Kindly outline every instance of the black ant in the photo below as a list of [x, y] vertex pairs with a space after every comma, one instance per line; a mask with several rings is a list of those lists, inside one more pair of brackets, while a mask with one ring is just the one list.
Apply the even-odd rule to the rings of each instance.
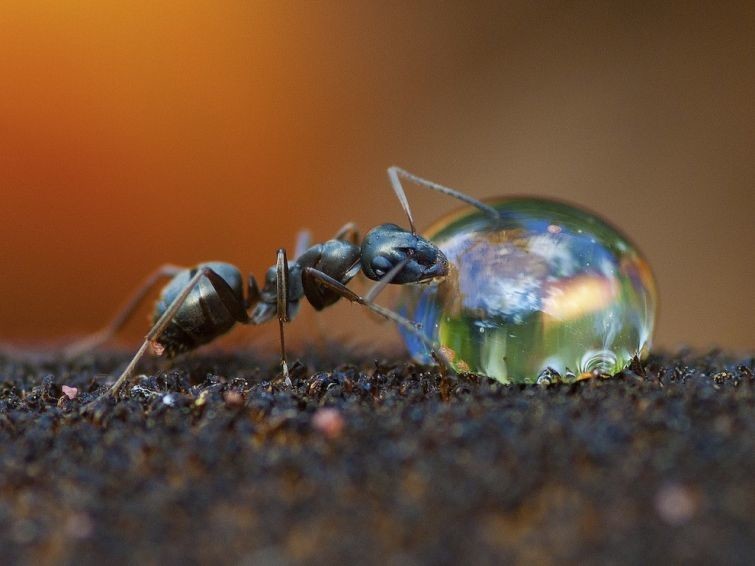
[[[393, 224], [383, 224], [370, 230], [360, 242], [355, 225], [348, 223], [328, 241], [310, 246], [305, 232], [298, 240], [295, 259], [288, 261], [285, 249], [278, 249], [276, 264], [267, 271], [264, 285], [260, 291], [253, 274], [248, 277], [245, 299], [241, 271], [231, 264], [219, 262], [202, 263], [192, 268], [164, 265], [148, 277], [108, 325], [66, 348], [69, 356], [94, 348], [109, 340], [123, 327], [158, 280], [164, 277], [173, 277], [162, 290], [153, 312], [153, 325], [141, 346], [107, 393], [114, 396], [126, 382], [136, 365], [150, 347], [159, 355], [164, 353], [169, 357], [194, 349], [226, 333], [237, 323], [258, 325], [277, 317], [279, 323], [282, 373], [287, 385], [291, 384], [286, 359], [284, 324], [295, 317], [303, 297], [318, 311], [335, 303], [342, 297], [366, 307], [412, 332], [435, 353], [434, 345], [408, 320], [397, 313], [374, 303], [374, 298], [386, 284], [410, 284], [426, 282], [448, 274], [448, 260], [439, 248], [416, 233], [414, 220], [401, 182], [402, 178], [473, 205], [496, 219], [499, 215], [495, 209], [463, 193], [416, 176], [394, 165], [387, 170], [391, 185], [409, 221], [410, 231]], [[361, 271], [376, 283], [364, 297], [359, 295], [345, 286]]]

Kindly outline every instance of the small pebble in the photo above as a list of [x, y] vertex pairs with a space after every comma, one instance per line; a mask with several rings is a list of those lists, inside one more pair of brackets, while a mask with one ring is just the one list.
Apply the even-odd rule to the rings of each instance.
[[70, 400], [72, 400], [76, 398], [78, 394], [78, 388], [74, 387], [70, 387], [66, 385], [62, 385], [61, 389], [62, 389], [63, 394], [67, 396]]
[[312, 424], [313, 428], [321, 433], [326, 437], [330, 439], [338, 438], [342, 434], [345, 424], [345, 422], [341, 414], [338, 410], [331, 408], [319, 408], [314, 414], [312, 418]]
[[660, 489], [656, 495], [655, 500], [655, 505], [658, 515], [667, 523], [673, 526], [681, 525], [688, 522], [696, 514], [698, 505], [696, 495], [688, 488], [679, 484], [671, 484]]
[[88, 538], [93, 533], [94, 527], [92, 520], [87, 513], [75, 513], [68, 516], [65, 521], [64, 528], [67, 535], [72, 538], [81, 539]]
[[224, 393], [224, 399], [227, 406], [232, 407], [238, 407], [243, 405], [244, 401], [243, 396], [239, 392], [231, 390]]
[[158, 342], [154, 341], [150, 342], [150, 348], [152, 352], [155, 356], [162, 356], [165, 350], [164, 346]]

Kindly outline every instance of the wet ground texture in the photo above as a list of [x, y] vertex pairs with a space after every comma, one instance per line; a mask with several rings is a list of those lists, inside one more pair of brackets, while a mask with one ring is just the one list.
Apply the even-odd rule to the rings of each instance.
[[83, 358], [77, 362], [0, 360], [0, 543], [2, 562], [111, 563], [331, 563], [357, 559], [361, 564], [532, 563], [747, 563], [755, 553], [755, 411], [752, 357], [734, 358], [717, 352], [657, 357], [613, 379], [595, 379], [571, 385], [506, 386], [472, 376], [453, 377], [443, 383], [435, 369], [368, 359], [352, 365], [317, 363], [334, 371], [295, 367], [292, 387], [269, 381], [275, 370], [247, 358], [200, 356], [179, 361], [174, 369], [136, 378], [119, 400], [86, 405], [127, 359], [121, 353]]

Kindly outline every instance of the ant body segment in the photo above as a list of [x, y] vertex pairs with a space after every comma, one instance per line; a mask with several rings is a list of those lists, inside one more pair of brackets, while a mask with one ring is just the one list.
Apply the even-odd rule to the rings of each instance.
[[[394, 224], [382, 224], [370, 230], [361, 241], [354, 224], [348, 223], [328, 241], [310, 246], [307, 232], [300, 234], [294, 259], [289, 262], [285, 249], [278, 249], [276, 264], [267, 270], [264, 285], [260, 289], [253, 275], [248, 276], [245, 290], [241, 271], [231, 264], [220, 262], [202, 263], [192, 268], [164, 265], [148, 277], [109, 324], [67, 348], [68, 355], [76, 355], [100, 345], [113, 337], [126, 323], [149, 292], [161, 278], [172, 277], [162, 290], [153, 312], [153, 325], [139, 349], [106, 394], [115, 396], [128, 379], [139, 361], [150, 347], [157, 353], [172, 357], [207, 343], [228, 332], [236, 323], [258, 325], [277, 317], [279, 324], [282, 371], [286, 384], [290, 384], [286, 357], [284, 325], [296, 316], [303, 298], [317, 310], [322, 310], [343, 298], [362, 305], [413, 333], [435, 353], [435, 347], [411, 322], [400, 315], [375, 303], [374, 298], [386, 284], [416, 284], [443, 277], [448, 273], [448, 261], [439, 248], [416, 233], [414, 220], [401, 182], [402, 178], [467, 203], [498, 219], [495, 209], [463, 193], [424, 179], [395, 166], [387, 170], [392, 187], [409, 221], [410, 229], [405, 230]], [[376, 283], [364, 297], [350, 290], [346, 285], [361, 271]]]

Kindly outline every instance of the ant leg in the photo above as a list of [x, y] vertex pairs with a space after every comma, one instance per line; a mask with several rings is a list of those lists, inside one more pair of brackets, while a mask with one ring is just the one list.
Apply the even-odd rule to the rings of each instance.
[[[186, 300], [191, 292], [203, 277], [207, 277], [220, 296], [224, 297], [223, 286], [218, 284], [219, 279], [228, 287], [227, 283], [209, 267], [202, 267], [195, 273], [150, 330], [141, 346], [118, 378], [105, 395], [115, 396], [130, 376], [137, 364], [144, 355], [150, 345], [157, 340]], [[227, 300], [223, 299], [225, 304]]]
[[359, 235], [358, 231], [357, 226], [354, 222], [348, 222], [338, 230], [332, 239], [339, 240], [351, 243], [357, 245], [359, 242]]
[[[388, 272], [379, 280], [372, 285], [364, 298], [368, 302], [373, 302], [377, 297], [387, 286], [391, 282], [395, 276], [408, 262], [408, 258], [401, 261]], [[367, 313], [371, 319], [379, 323], [387, 322], [385, 318], [370, 311]]]
[[408, 218], [412, 233], [416, 232], [413, 218], [406, 195], [401, 182], [401, 177], [416, 184], [452, 197], [477, 208], [497, 222], [501, 219], [498, 212], [495, 208], [459, 191], [422, 178], [396, 166], [390, 166], [387, 171], [393, 189], [402, 207]]
[[284, 324], [289, 321], [288, 300], [289, 268], [285, 249], [281, 248], [277, 253], [276, 273], [277, 309], [280, 335], [281, 357], [281, 366], [286, 386], [290, 387], [292, 383], [289, 375], [286, 357]]
[[248, 278], [247, 285], [247, 297], [245, 305], [247, 310], [248, 309], [254, 306], [260, 301], [261, 297], [260, 291], [255, 277], [251, 273]]
[[[210, 282], [217, 293], [222, 303], [232, 315], [237, 322], [245, 324], [249, 323], [249, 316], [245, 308], [245, 304], [239, 300], [233, 290], [225, 280], [210, 268], [205, 275]], [[250, 277], [253, 282], [253, 277]]]
[[305, 252], [311, 247], [312, 233], [307, 229], [301, 229], [297, 234], [296, 244], [295, 249], [295, 253], [294, 257], [297, 259]]
[[185, 268], [169, 264], [165, 264], [148, 276], [119, 310], [112, 320], [99, 330], [65, 347], [62, 354], [67, 358], [72, 358], [99, 346], [113, 338], [117, 332], [121, 330], [135, 312], [149, 292], [161, 278], [172, 277]]
[[454, 371], [448, 359], [441, 351], [437, 349], [436, 345], [417, 329], [416, 325], [404, 317], [397, 313], [373, 302], [365, 297], [360, 296], [335, 279], [324, 273], [308, 266], [306, 269], [308, 275], [318, 280], [320, 284], [337, 293], [348, 300], [362, 305], [383, 317], [397, 324], [415, 336], [431, 351], [434, 358], [439, 359], [452, 371]]
[[408, 257], [398, 263], [379, 280], [375, 283], [372, 286], [364, 298], [368, 302], [374, 302], [374, 301], [382, 290], [387, 286], [408, 262]]

